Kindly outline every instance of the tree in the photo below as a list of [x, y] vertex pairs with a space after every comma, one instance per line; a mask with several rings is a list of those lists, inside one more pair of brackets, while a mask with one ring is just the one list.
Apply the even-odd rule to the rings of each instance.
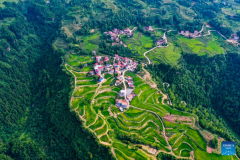
[[217, 137], [215, 137], [211, 140], [210, 141], [210, 146], [214, 148], [217, 148], [218, 146], [218, 142]]

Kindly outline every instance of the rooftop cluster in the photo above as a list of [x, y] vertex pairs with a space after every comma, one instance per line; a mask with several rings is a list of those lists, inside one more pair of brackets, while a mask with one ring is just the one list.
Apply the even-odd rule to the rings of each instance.
[[114, 30], [106, 32], [103, 33], [106, 35], [108, 35], [112, 37], [110, 38], [113, 42], [117, 42], [116, 43], [112, 43], [113, 47], [115, 45], [121, 45], [122, 43], [122, 41], [121, 41], [119, 36], [122, 35], [127, 35], [125, 36], [130, 37], [132, 36], [132, 32], [129, 28], [123, 29], [125, 30], [120, 30], [116, 28]]
[[201, 36], [201, 32], [199, 32], [196, 30], [195, 29], [194, 33], [190, 33], [189, 31], [183, 31], [179, 32], [179, 34], [189, 38], [196, 38], [200, 36]]

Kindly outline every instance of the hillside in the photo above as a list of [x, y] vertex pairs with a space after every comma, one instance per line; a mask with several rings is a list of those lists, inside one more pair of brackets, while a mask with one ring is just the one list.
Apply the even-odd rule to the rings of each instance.
[[[239, 39], [240, 35], [239, 22], [239, 16], [240, 4], [238, 0], [215, 1], [159, 0], [60, 0], [42, 0], [14, 1], [0, 1], [0, 67], [1, 76], [0, 85], [1, 128], [0, 133], [0, 159], [178, 159], [237, 159], [240, 155], [239, 101], [239, 80], [240, 58]], [[236, 141], [236, 156], [221, 156], [220, 143], [226, 141]]]
[[[109, 74], [107, 70], [100, 75], [104, 78], [104, 82], [97, 82], [98, 77], [89, 75], [89, 71], [92, 71], [96, 65], [95, 55], [91, 56], [91, 51], [89, 55], [69, 54], [65, 56], [66, 63], [65, 68], [74, 76], [75, 82], [75, 86], [72, 95], [70, 106], [71, 110], [76, 113], [84, 123], [84, 127], [98, 139], [101, 144], [109, 146], [114, 156], [118, 159], [127, 159], [127, 157], [138, 159], [154, 159], [162, 153], [166, 153], [178, 158], [182, 158], [186, 157], [200, 159], [238, 159], [235, 157], [222, 157], [220, 154], [220, 147], [212, 152], [209, 144], [214, 135], [204, 130], [199, 126], [198, 117], [194, 114], [183, 112], [173, 109], [167, 105], [171, 103], [172, 98], [168, 100], [162, 92], [152, 80], [146, 77], [148, 73], [145, 69], [140, 67], [140, 74], [128, 72], [123, 75], [126, 79], [129, 75], [134, 83], [133, 93], [136, 95], [131, 102], [129, 108], [121, 112], [117, 106], [116, 99], [120, 98], [119, 95], [120, 90], [124, 90], [124, 81], [120, 85], [116, 87], [116, 75]], [[134, 40], [131, 39], [136, 37], [141, 33], [137, 30], [131, 38], [123, 39], [124, 43], [129, 47], [133, 46], [137, 48], [138, 39], [141, 47], [146, 46], [141, 41], [141, 37]], [[97, 31], [89, 36], [85, 36], [83, 48], [93, 45], [102, 35]], [[96, 56], [106, 57], [106, 49], [103, 50], [97, 47], [91, 47], [95, 50], [88, 49], [90, 51], [98, 50], [102, 52]], [[112, 65], [116, 62], [116, 54], [105, 63]], [[146, 51], [140, 49], [137, 53], [142, 53]], [[178, 105], [182, 107], [186, 107], [186, 105]], [[209, 51], [212, 55], [214, 52]], [[159, 50], [155, 49], [153, 52]]]

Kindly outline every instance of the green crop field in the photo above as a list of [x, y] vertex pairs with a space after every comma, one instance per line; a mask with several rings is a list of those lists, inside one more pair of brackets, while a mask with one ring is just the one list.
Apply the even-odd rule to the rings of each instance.
[[110, 74], [106, 74], [104, 78], [107, 79], [110, 77], [112, 77], [112, 75]]
[[75, 76], [80, 77], [85, 77], [87, 75], [84, 73], [72, 71]]
[[98, 98], [111, 96], [112, 97], [116, 97], [117, 93], [113, 92], [112, 92], [106, 91], [108, 92], [104, 92], [99, 94], [95, 97], [97, 99]]
[[[180, 37], [177, 37], [179, 41], [180, 44], [187, 44], [182, 46], [186, 46], [186, 45], [190, 48], [192, 52], [198, 54], [202, 55], [203, 53], [214, 54], [212, 55], [217, 54], [221, 54], [225, 53], [224, 49], [218, 45], [216, 41], [209, 41], [206, 45], [202, 42], [197, 40], [198, 39], [191, 39], [182, 37], [178, 36]], [[182, 47], [184, 51], [185, 48], [186, 47]]]
[[77, 80], [87, 80], [92, 81], [94, 79], [91, 77], [77, 77]]
[[114, 78], [110, 78], [104, 83], [102, 84], [104, 85], [110, 85], [112, 81]]
[[108, 137], [106, 136], [108, 135], [104, 135], [99, 139], [104, 142], [111, 143]]
[[186, 133], [186, 135], [187, 135], [197, 143], [202, 149], [206, 150], [206, 143], [203, 138], [198, 131], [192, 129], [188, 129]]
[[80, 98], [74, 98], [72, 101], [72, 107], [73, 109], [77, 108], [79, 103], [81, 103], [79, 102], [83, 100]]
[[101, 32], [97, 32], [89, 35], [78, 37], [78, 38], [84, 42], [83, 49], [90, 51], [95, 50], [99, 49], [98, 48], [98, 47], [97, 43], [101, 43], [97, 41], [100, 41], [98, 40], [101, 34], [99, 33]]
[[144, 34], [137, 31], [137, 32], [134, 33], [133, 37], [129, 38], [123, 38], [124, 43], [125, 42], [129, 49], [136, 51], [138, 51], [139, 54], [142, 54], [148, 50], [152, 48], [153, 48], [154, 43], [153, 39], [149, 36]]
[[85, 67], [81, 70], [84, 72], [89, 72], [91, 69], [91, 67]]
[[74, 92], [74, 96], [77, 97], [81, 96], [86, 93], [90, 91], [94, 91], [97, 87], [80, 87]]
[[95, 132], [98, 136], [99, 135], [103, 134], [107, 132], [107, 125], [104, 125], [103, 127], [95, 130]]
[[97, 102], [99, 104], [100, 104], [105, 101], [107, 101], [114, 105], [115, 105], [115, 98], [107, 97], [101, 97], [103, 98], [99, 98]]
[[153, 93], [157, 91], [156, 89], [149, 89], [147, 90], [142, 92], [139, 98], [142, 102], [145, 102], [148, 97]]
[[[158, 90], [151, 88], [148, 81], [143, 80], [134, 73], [126, 71], [125, 76], [132, 76], [135, 87], [133, 91], [136, 95], [130, 103], [130, 107], [121, 112], [115, 104], [115, 99], [119, 97], [118, 92], [122, 89], [123, 85], [117, 87], [110, 85], [115, 78], [114, 75], [105, 74], [106, 82], [102, 84], [94, 81], [94, 77], [87, 76], [86, 72], [91, 71], [94, 65], [90, 63], [82, 69], [75, 67], [82, 63], [91, 61], [91, 57], [69, 54], [66, 69], [70, 71], [77, 80], [72, 96], [70, 104], [70, 108], [84, 119], [83, 126], [89, 128], [89, 131], [96, 135], [98, 142], [113, 148], [117, 159], [149, 159], [149, 153], [145, 150], [138, 149], [132, 142], [119, 139], [119, 134], [121, 133], [129, 139], [137, 140], [137, 145], [139, 143], [159, 151], [171, 152], [168, 145], [171, 145], [173, 154], [183, 157], [190, 157], [190, 151], [194, 151], [194, 157], [201, 160], [210, 159], [229, 159], [215, 153], [210, 154], [206, 152], [206, 144], [205, 139], [201, 136], [197, 130], [193, 130], [189, 124], [184, 124], [181, 122], [174, 123], [164, 120], [164, 115], [179, 115], [193, 117], [190, 113], [182, 112], [172, 108], [171, 106], [162, 104], [162, 99], [163, 95], [158, 92]], [[181, 49], [170, 43], [168, 48], [159, 48], [148, 54], [155, 61], [159, 61], [176, 66], [181, 57]], [[141, 54], [153, 45], [153, 41], [150, 37], [138, 32], [132, 38], [123, 38], [126, 44], [134, 50], [138, 50]], [[93, 50], [96, 43], [101, 33], [97, 32], [86, 36], [77, 37], [84, 41], [83, 49]], [[210, 51], [212, 49], [220, 53], [221, 51], [214, 41], [208, 41], [205, 49]], [[189, 45], [201, 45], [204, 43], [194, 39]], [[189, 43], [185, 39], [179, 43]], [[202, 48], [194, 48], [195, 51], [199, 50], [202, 51]], [[165, 135], [169, 138], [164, 137]]]
[[80, 62], [76, 61], [72, 61], [68, 62], [69, 65], [74, 66], [79, 66], [80, 64]]
[[150, 59], [152, 59], [156, 61], [161, 61], [163, 63], [173, 65], [177, 65], [179, 60], [181, 57], [181, 53], [180, 48], [179, 48], [175, 46], [171, 43], [169, 43], [169, 46], [165, 48], [165, 47], [158, 48], [154, 50], [149, 53], [148, 54]]
[[138, 86], [142, 91], [150, 89], [149, 87], [151, 87], [149, 85], [145, 84]]
[[94, 124], [89, 127], [90, 129], [94, 130], [102, 126], [103, 125], [103, 121], [101, 117], [98, 117], [98, 119]]
[[139, 81], [133, 84], [136, 86], [136, 87], [140, 85], [144, 84], [144, 81]]
[[86, 120], [86, 124], [87, 126], [93, 124], [95, 121], [97, 117], [96, 113], [95, 112], [92, 108], [91, 106], [87, 105], [83, 108], [85, 109], [85, 113], [84, 118], [86, 118], [87, 122]]
[[189, 157], [190, 155], [189, 151], [187, 150], [182, 150], [181, 155], [183, 157]]
[[86, 62], [91, 60], [91, 57], [89, 56], [79, 56], [76, 60], [80, 62]]
[[93, 85], [98, 83], [95, 81], [79, 81], [78, 80], [77, 85]]
[[114, 149], [116, 156], [118, 160], [131, 160], [131, 158], [130, 158], [123, 153], [124, 152], [117, 150], [119, 149]]
[[165, 127], [168, 128], [175, 128], [177, 125], [177, 123], [174, 123], [167, 121], [164, 120]]
[[142, 81], [142, 79], [138, 77], [133, 77], [133, 81], [135, 81], [133, 82]]
[[174, 134], [173, 136], [169, 138], [169, 142], [172, 146], [175, 142], [182, 134], [178, 132], [179, 133]]
[[68, 61], [70, 62], [71, 61], [75, 61], [79, 56], [80, 55], [76, 55], [70, 54], [69, 57]]

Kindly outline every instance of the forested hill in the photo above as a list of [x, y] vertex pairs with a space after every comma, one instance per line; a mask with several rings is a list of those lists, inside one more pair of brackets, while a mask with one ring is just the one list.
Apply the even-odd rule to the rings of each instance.
[[69, 95], [71, 84], [70, 77], [60, 68], [62, 52], [54, 49], [51, 44], [54, 39], [58, 34], [60, 21], [64, 15], [66, 6], [64, 1], [53, 0], [48, 4], [42, 0], [34, 0], [25, 2], [11, 3], [4, 2], [4, 7], [0, 11], [0, 112], [0, 159], [88, 159], [92, 158], [97, 159], [111, 159], [108, 149], [99, 145], [90, 134], [83, 131], [81, 127], [81, 122], [68, 109]]
[[[164, 32], [171, 29], [188, 31], [201, 30], [204, 23], [211, 25], [209, 29], [215, 29], [221, 32], [224, 36], [229, 37], [235, 32], [240, 36], [239, 25], [239, 15], [230, 9], [236, 6], [220, 2], [209, 0], [196, 0], [193, 4], [187, 0], [178, 0], [174, 1], [168, 0], [98, 0], [29, 0], [9, 2], [2, 0], [0, 7], [0, 159], [108, 159], [112, 159], [112, 153], [108, 147], [102, 145], [87, 131], [83, 129], [82, 124], [75, 112], [70, 112], [69, 106], [71, 90], [74, 86], [72, 75], [68, 74], [62, 65], [70, 54], [75, 53], [80, 56], [91, 55], [94, 47], [102, 54], [111, 56], [115, 54], [132, 57], [140, 61], [146, 60], [142, 53], [155, 45], [155, 41], [162, 37]], [[176, 37], [169, 41], [177, 50], [171, 49], [181, 58], [178, 67], [164, 64], [161, 62], [147, 67], [161, 87], [163, 82], [171, 82], [171, 87], [166, 90], [173, 102], [173, 107], [178, 109], [196, 114], [200, 117], [200, 125], [228, 140], [238, 140], [237, 135], [228, 130], [234, 126], [229, 127], [225, 120], [237, 126], [234, 131], [239, 134], [239, 82], [239, 55], [232, 53], [236, 48], [232, 46], [223, 50], [224, 54], [212, 57], [206, 53], [201, 57], [195, 53], [180, 53], [181, 45]], [[130, 43], [129, 48], [109, 46], [113, 43], [101, 34], [116, 28], [121, 29], [137, 27], [139, 38], [135, 36], [136, 41], [141, 40], [140, 46], [134, 46], [138, 51], [132, 49]], [[152, 26], [156, 28], [165, 28], [161, 31], [156, 31], [156, 36], [144, 31], [145, 26]], [[219, 43], [211, 41], [211, 45], [218, 49], [227, 45], [224, 41], [219, 48]], [[187, 103], [187, 107], [182, 103], [183, 99]], [[219, 39], [214, 34], [213, 39]], [[187, 46], [188, 41], [181, 46]], [[206, 27], [203, 32], [207, 34]], [[157, 57], [149, 57], [153, 60]], [[96, 35], [95, 39], [90, 36]], [[183, 44], [185, 39], [181, 38]], [[143, 46], [146, 41], [150, 41]], [[168, 38], [170, 39], [170, 32]]]

